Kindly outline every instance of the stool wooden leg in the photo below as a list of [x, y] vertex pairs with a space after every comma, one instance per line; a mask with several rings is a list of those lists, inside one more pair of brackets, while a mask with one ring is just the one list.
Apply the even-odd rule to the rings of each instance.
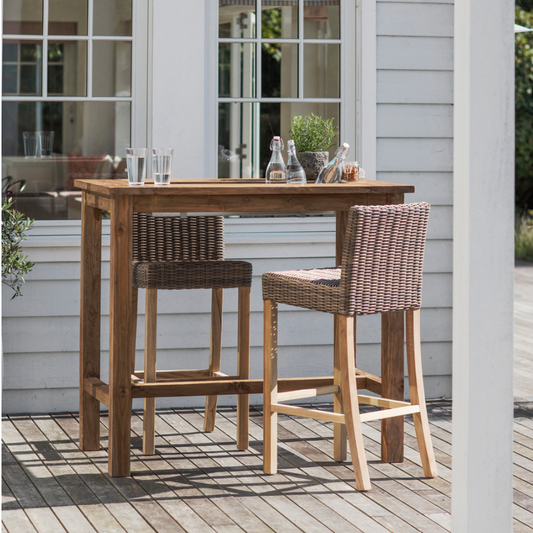
[[[249, 379], [249, 358], [250, 336], [250, 287], [239, 287], [238, 300], [238, 375], [240, 379]], [[237, 400], [237, 448], [240, 450], [248, 449], [249, 443], [249, 394], [239, 394]]]
[[138, 288], [133, 286], [132, 291], [132, 311], [131, 315], [132, 325], [132, 344], [131, 351], [132, 349], [131, 362], [131, 373], [135, 372], [136, 339], [137, 327], [138, 301]]
[[[144, 381], [148, 383], [156, 381], [156, 346], [157, 324], [157, 289], [146, 289], [145, 330]], [[144, 403], [143, 426], [143, 453], [147, 455], [151, 455], [155, 453], [155, 398], [145, 398]]]
[[271, 405], [277, 403], [277, 329], [278, 309], [277, 302], [270, 300], [264, 300], [264, 384], [263, 393], [264, 397], [263, 414], [263, 468], [265, 473], [274, 475], [277, 471], [277, 413], [271, 411]]
[[[342, 396], [342, 378], [340, 356], [340, 349], [339, 328], [338, 315], [334, 315], [334, 333], [335, 337], [334, 346], [334, 384], [339, 386], [339, 393], [334, 395], [334, 413], [343, 413]], [[334, 423], [334, 460], [338, 462], [345, 461], [347, 457], [347, 436], [345, 424], [339, 423]]]
[[[221, 351], [222, 319], [223, 297], [223, 289], [219, 288], [214, 288], [212, 292], [211, 325], [210, 353], [209, 360], [209, 371], [211, 376], [220, 371]], [[208, 395], [206, 399], [204, 421], [204, 431], [209, 432], [214, 431], [217, 405], [217, 395]]]
[[357, 393], [357, 386], [355, 370], [354, 333], [354, 318], [338, 315], [342, 383], [342, 392], [345, 421], [357, 488], [359, 490], [371, 490], [371, 485], [365, 453]]
[[411, 309], [406, 311], [406, 339], [408, 372], [409, 380], [410, 400], [412, 404], [420, 406], [420, 413], [413, 414], [414, 423], [415, 427], [418, 445], [425, 476], [430, 477], [437, 477], [437, 467], [431, 440], [429, 424], [426, 407], [423, 378], [421, 355], [420, 324], [420, 309]]

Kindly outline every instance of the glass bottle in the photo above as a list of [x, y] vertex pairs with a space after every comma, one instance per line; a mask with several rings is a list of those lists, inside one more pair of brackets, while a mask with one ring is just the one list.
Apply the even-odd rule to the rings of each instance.
[[343, 163], [349, 151], [349, 145], [345, 143], [337, 149], [335, 156], [321, 171], [316, 181], [317, 184], [322, 183], [337, 183], [341, 181]]
[[287, 170], [281, 152], [284, 147], [283, 140], [278, 136], [274, 136], [269, 147], [272, 151], [272, 155], [266, 170], [266, 183], [286, 183], [287, 179]]
[[288, 153], [287, 174], [287, 183], [292, 184], [305, 184], [307, 183], [305, 171], [299, 162], [296, 155], [296, 151], [295, 144], [293, 140], [289, 140], [287, 149]]

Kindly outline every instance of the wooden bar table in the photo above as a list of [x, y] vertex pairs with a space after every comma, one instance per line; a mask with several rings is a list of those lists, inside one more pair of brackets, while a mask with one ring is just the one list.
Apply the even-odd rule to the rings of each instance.
[[[235, 380], [230, 379], [214, 382], [146, 383], [132, 378], [133, 337], [132, 316], [132, 216], [134, 212], [238, 213], [336, 211], [336, 260], [340, 264], [348, 209], [354, 205], [377, 205], [403, 203], [405, 193], [415, 192], [413, 186], [363, 180], [348, 183], [295, 185], [266, 184], [261, 180], [220, 180], [216, 179], [176, 180], [170, 186], [156, 187], [149, 181], [142, 187], [130, 187], [127, 180], [75, 180], [75, 185], [82, 190], [81, 293], [80, 342], [80, 446], [82, 450], [98, 450], [100, 446], [100, 402], [109, 407], [109, 432], [108, 471], [111, 476], [130, 476], [130, 440], [132, 398], [216, 394], [262, 393], [262, 379]], [[382, 315], [382, 394], [391, 399], [404, 400], [404, 328], [402, 311]], [[111, 220], [110, 265], [110, 317], [109, 384], [100, 379], [101, 224], [102, 210], [109, 211]], [[382, 460], [389, 462], [401, 462], [403, 458], [403, 418], [382, 420]], [[332, 383], [332, 378], [307, 378], [310, 388]], [[280, 382], [280, 390], [290, 390], [295, 380], [287, 379]]]

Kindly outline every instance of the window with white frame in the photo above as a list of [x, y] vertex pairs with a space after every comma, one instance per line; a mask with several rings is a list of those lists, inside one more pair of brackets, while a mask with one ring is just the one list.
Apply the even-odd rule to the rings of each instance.
[[352, 32], [345, 30], [347, 10], [355, 18], [354, 6], [345, 0], [219, 0], [218, 23], [218, 178], [256, 178], [263, 177], [271, 155], [269, 145], [273, 136], [281, 135], [285, 142], [289, 139], [289, 127], [293, 116], [314, 114], [326, 119], [333, 118], [338, 135], [331, 152], [348, 137], [353, 142], [355, 127], [355, 87], [348, 87], [345, 82], [345, 69], [355, 67], [355, 59], [349, 64], [345, 57], [355, 58], [355, 40]]
[[[2, 179], [3, 192], [15, 197], [17, 209], [36, 219], [80, 219], [80, 194], [72, 183], [77, 178], [111, 178], [123, 176], [125, 171], [125, 147], [130, 146], [132, 129], [132, 50], [133, 44], [132, 21], [132, 0], [3, 0], [3, 11]], [[45, 150], [47, 141], [51, 141], [50, 150]]]

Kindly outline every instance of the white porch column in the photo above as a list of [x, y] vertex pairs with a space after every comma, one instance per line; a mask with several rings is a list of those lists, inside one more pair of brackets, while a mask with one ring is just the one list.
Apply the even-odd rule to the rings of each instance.
[[512, 486], [513, 356], [512, 343], [513, 309], [512, 293], [513, 281], [514, 147], [514, 3], [510, 0], [462, 0], [455, 3], [454, 158], [454, 217], [453, 426], [452, 533], [510, 533], [512, 529]]

